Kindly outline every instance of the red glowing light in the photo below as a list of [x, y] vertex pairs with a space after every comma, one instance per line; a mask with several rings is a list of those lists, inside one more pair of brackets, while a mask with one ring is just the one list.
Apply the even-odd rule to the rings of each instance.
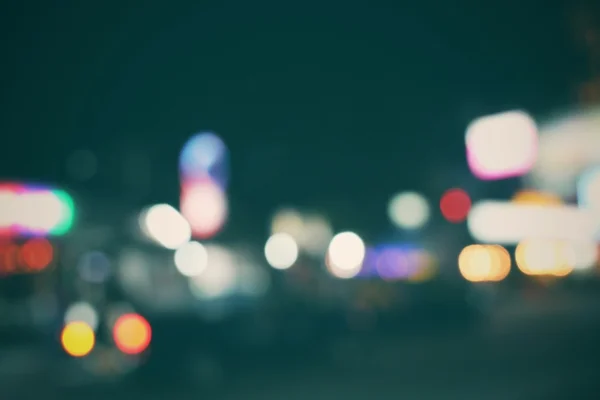
[[151, 339], [151, 327], [147, 320], [138, 314], [132, 313], [125, 314], [118, 318], [113, 329], [113, 338], [118, 349], [125, 354], [133, 355], [141, 353], [149, 346]]
[[447, 221], [454, 223], [458, 223], [463, 221], [466, 219], [471, 207], [471, 200], [468, 194], [463, 189], [448, 189], [443, 195], [440, 201], [440, 207], [442, 214]]
[[3, 243], [0, 247], [0, 272], [4, 274], [10, 274], [16, 271], [18, 264], [18, 256], [17, 258], [19, 248], [17, 245], [10, 243]]
[[20, 248], [20, 256], [25, 266], [33, 270], [39, 271], [47, 267], [52, 261], [54, 253], [53, 247], [49, 241], [43, 238], [36, 238], [28, 241]]

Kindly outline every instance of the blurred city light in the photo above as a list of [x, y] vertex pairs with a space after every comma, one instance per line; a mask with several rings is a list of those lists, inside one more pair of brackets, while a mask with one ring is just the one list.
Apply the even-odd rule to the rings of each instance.
[[175, 266], [182, 275], [189, 277], [200, 275], [206, 268], [208, 263], [208, 254], [204, 246], [200, 242], [192, 241], [183, 245], [176, 250], [174, 257]]
[[190, 240], [191, 236], [191, 230], [190, 225], [176, 209], [166, 204], [159, 204], [151, 207], [142, 213], [140, 217], [140, 226], [144, 234], [150, 239], [164, 247], [170, 249], [176, 249]]
[[286, 233], [277, 233], [270, 236], [265, 245], [264, 252], [267, 261], [274, 269], [288, 269], [295, 263], [298, 257], [298, 245], [292, 236]]
[[540, 139], [537, 162], [531, 172], [525, 179], [528, 185], [541, 190], [557, 194], [564, 198], [570, 197], [576, 194], [576, 181], [578, 176], [587, 168], [600, 165], [600, 107], [595, 107], [587, 110], [570, 113], [548, 122], [540, 129]]
[[183, 215], [187, 220], [191, 227], [193, 236], [202, 239], [206, 239], [213, 236], [221, 230], [226, 221], [228, 212], [227, 198], [224, 192], [217, 184], [210, 180], [205, 179], [196, 181], [183, 183], [181, 193], [181, 203], [180, 208]]
[[553, 194], [534, 190], [520, 190], [513, 196], [512, 201], [519, 204], [542, 205], [560, 205], [564, 203], [560, 197]]
[[359, 274], [366, 254], [366, 249], [363, 241], [355, 232], [343, 232], [335, 235], [332, 239], [329, 245], [326, 259], [326, 263], [329, 270], [333, 275], [339, 278], [351, 278]]
[[388, 205], [388, 215], [391, 221], [398, 227], [406, 229], [416, 229], [422, 227], [427, 221], [429, 219], [430, 213], [429, 205], [426, 199], [421, 195], [415, 192], [404, 192], [396, 195], [391, 199]]
[[549, 276], [563, 277], [571, 273], [577, 260], [577, 257], [571, 245], [567, 242], [549, 239], [537, 239], [527, 239], [520, 242], [515, 251], [515, 257], [517, 265], [522, 272], [527, 275], [538, 276], [546, 275]]
[[61, 343], [65, 351], [70, 355], [74, 357], [82, 357], [87, 355], [93, 350], [95, 343], [95, 336], [94, 331], [86, 322], [76, 321], [65, 324], [61, 334]]
[[593, 210], [598, 214], [600, 211], [600, 166], [595, 166], [588, 169], [583, 172], [580, 177], [577, 184], [577, 197], [579, 206]]
[[290, 235], [296, 242], [300, 249], [315, 257], [322, 257], [326, 254], [327, 247], [333, 236], [333, 230], [328, 220], [320, 215], [312, 214], [303, 215], [301, 212], [293, 209], [281, 209], [273, 217], [271, 223], [271, 234], [282, 233]]
[[146, 293], [151, 290], [153, 283], [150, 270], [148, 256], [144, 253], [138, 250], [132, 249], [124, 249], [119, 256], [118, 262], [117, 277], [121, 286], [127, 290], [131, 295], [136, 296]]
[[0, 243], [0, 274], [28, 273], [37, 272], [44, 270], [51, 264], [54, 258], [54, 250], [52, 245], [46, 238], [32, 238], [21, 244], [12, 243], [10, 242]]
[[428, 280], [435, 274], [434, 257], [425, 250], [416, 246], [410, 245], [385, 245], [367, 249], [366, 255], [358, 277], [377, 277], [387, 280], [403, 280], [416, 282]]
[[19, 253], [23, 264], [31, 270], [38, 271], [45, 269], [52, 261], [54, 257], [54, 250], [52, 244], [47, 240], [43, 238], [36, 238], [29, 240], [22, 245]]
[[238, 252], [238, 270], [236, 280], [236, 284], [238, 293], [255, 297], [263, 296], [268, 290], [271, 284], [270, 274], [262, 266], [258, 260], [255, 260], [251, 254], [244, 252]]
[[474, 205], [468, 217], [468, 227], [471, 234], [476, 240], [487, 243], [516, 244], [525, 239], [532, 238], [541, 238], [560, 239], [572, 242], [586, 242], [592, 239], [598, 231], [599, 224], [592, 213], [574, 206], [566, 205], [551, 205], [545, 206], [495, 201], [484, 201]]
[[71, 196], [62, 190], [15, 184], [1, 184], [0, 189], [0, 232], [11, 235], [63, 235], [70, 230], [74, 221], [75, 208]]
[[65, 312], [64, 321], [66, 325], [72, 322], [82, 322], [89, 326], [92, 330], [96, 331], [99, 323], [99, 318], [98, 314], [96, 310], [90, 303], [84, 302], [78, 302], [70, 305]]
[[458, 223], [464, 221], [467, 217], [471, 207], [471, 199], [467, 192], [461, 189], [455, 188], [446, 191], [442, 196], [440, 202], [440, 209], [442, 214], [447, 221], [454, 223]]
[[237, 260], [232, 251], [224, 247], [216, 245], [205, 245], [208, 256], [208, 263], [203, 273], [190, 279], [190, 289], [195, 296], [201, 298], [215, 298], [227, 296], [235, 291], [238, 280]]
[[298, 244], [300, 248], [309, 254], [316, 257], [323, 257], [327, 251], [327, 247], [333, 236], [333, 229], [327, 220], [323, 217], [316, 215], [308, 215], [303, 219], [302, 233]]
[[511, 260], [510, 255], [504, 247], [497, 245], [469, 245], [462, 250], [458, 259], [459, 270], [462, 276], [467, 280], [471, 282], [494, 282], [501, 281], [507, 277], [510, 272], [511, 264]]
[[120, 351], [126, 354], [133, 355], [141, 353], [146, 350], [150, 343], [152, 334], [150, 325], [147, 320], [138, 314], [131, 313], [123, 315], [116, 320], [113, 329], [113, 337], [115, 344]]
[[94, 283], [102, 283], [106, 281], [112, 273], [111, 268], [111, 262], [106, 254], [100, 251], [90, 251], [82, 255], [77, 265], [78, 272], [81, 279], [87, 282]]
[[537, 127], [533, 119], [526, 113], [519, 111], [511, 111], [478, 118], [467, 127], [466, 137], [467, 157], [469, 166], [473, 174], [481, 180], [492, 180], [520, 176], [528, 172], [532, 167], [536, 160], [538, 141]]
[[588, 271], [592, 268], [596, 266], [598, 262], [598, 243], [594, 240], [583, 242], [576, 242], [568, 243], [571, 247], [574, 254], [574, 262], [573, 266], [575, 271]]
[[226, 187], [228, 178], [227, 174], [228, 162], [228, 153], [226, 145], [220, 137], [211, 132], [204, 132], [194, 136], [185, 144], [180, 156], [180, 171], [182, 184], [190, 180], [204, 179], [208, 177], [219, 185], [223, 189]]
[[271, 234], [284, 233], [291, 235], [296, 241], [302, 240], [304, 229], [304, 224], [303, 217], [300, 212], [292, 209], [284, 209], [277, 212], [272, 219], [271, 226]]

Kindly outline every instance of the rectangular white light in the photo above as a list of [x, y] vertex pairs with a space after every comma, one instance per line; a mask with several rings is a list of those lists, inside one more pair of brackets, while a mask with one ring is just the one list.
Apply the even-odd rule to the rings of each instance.
[[474, 205], [468, 216], [468, 228], [474, 239], [485, 243], [508, 244], [516, 244], [525, 239], [534, 238], [544, 238], [580, 242], [588, 241], [597, 236], [600, 227], [599, 220], [594, 212], [569, 205], [540, 205], [520, 204], [498, 201], [484, 201]]

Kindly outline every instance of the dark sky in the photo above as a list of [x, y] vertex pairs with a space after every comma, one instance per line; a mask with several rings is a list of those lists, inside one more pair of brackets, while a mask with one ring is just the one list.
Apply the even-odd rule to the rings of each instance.
[[89, 182], [71, 186], [76, 190], [119, 200], [127, 190], [121, 180], [124, 159], [131, 151], [149, 156], [152, 185], [150, 194], [139, 201], [175, 201], [177, 193], [177, 158], [180, 147], [193, 132], [209, 129], [220, 133], [232, 149], [232, 201], [244, 212], [263, 216], [280, 202], [344, 210], [380, 211], [389, 195], [400, 189], [417, 189], [436, 196], [447, 185], [469, 185], [463, 151], [464, 126], [475, 116], [517, 107], [532, 111], [536, 116], [572, 102], [572, 92], [582, 73], [582, 62], [569, 35], [567, 8], [554, 1], [437, 1], [372, 3], [368, 2], [215, 2], [219, 6], [207, 6], [204, 1], [177, 2], [178, 7], [163, 1], [102, 2], [51, 0], [35, 2], [5, 2], [0, 14], [3, 53], [1, 69], [0, 127], [4, 140], [0, 163], [0, 176], [72, 184], [65, 173], [64, 160], [73, 150], [84, 147], [97, 153], [100, 173]]

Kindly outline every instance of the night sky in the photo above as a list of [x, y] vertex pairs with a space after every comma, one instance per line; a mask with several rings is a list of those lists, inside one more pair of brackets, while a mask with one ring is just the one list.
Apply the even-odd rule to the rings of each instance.
[[[357, 225], [385, 221], [384, 203], [396, 190], [419, 190], [436, 197], [448, 186], [471, 186], [463, 150], [465, 125], [476, 116], [521, 107], [538, 116], [573, 103], [576, 84], [583, 78], [583, 59], [569, 30], [568, 8], [555, 1], [425, 1], [403, 6], [400, 2], [215, 2], [219, 6], [208, 6], [205, 1], [171, 3], [154, 1], [95, 2], [59, 0], [31, 2], [5, 2], [0, 11], [3, 55], [0, 70], [0, 130], [3, 140], [0, 167], [1, 177], [57, 182], [85, 194], [134, 204], [161, 201], [178, 201], [177, 156], [187, 137], [200, 130], [215, 130], [230, 145], [232, 166], [231, 197], [234, 213], [250, 220], [263, 220], [279, 204], [293, 204], [353, 216]], [[91, 149], [99, 159], [99, 173], [87, 183], [71, 182], [65, 172], [65, 158], [79, 147]], [[131, 190], [122, 181], [124, 162], [131, 153], [147, 158], [151, 185], [143, 195], [128, 197]]]

